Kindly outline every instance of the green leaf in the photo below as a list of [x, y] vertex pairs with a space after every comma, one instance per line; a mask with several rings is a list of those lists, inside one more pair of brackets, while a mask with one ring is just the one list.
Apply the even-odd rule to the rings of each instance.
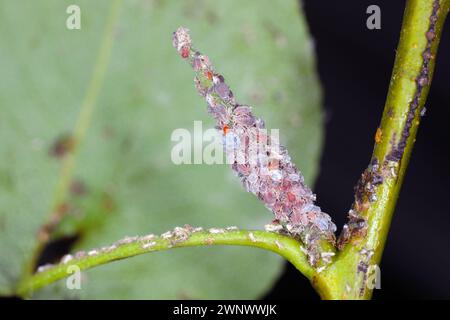
[[[320, 108], [320, 89], [315, 71], [311, 40], [296, 1], [125, 1], [117, 23], [111, 59], [90, 126], [79, 150], [73, 178], [84, 186], [83, 192], [71, 193], [68, 201], [69, 211], [55, 235], [79, 235], [80, 239], [73, 250], [107, 245], [125, 236], [164, 232], [178, 225], [190, 224], [206, 227], [236, 225], [243, 228], [260, 228], [273, 216], [253, 195], [246, 193], [226, 165], [176, 165], [171, 162], [171, 133], [177, 128], [193, 129], [193, 120], [203, 120], [203, 130], [212, 127], [214, 121], [207, 116], [205, 103], [197, 94], [193, 84], [193, 73], [172, 47], [171, 34], [180, 24], [190, 29], [197, 48], [209, 55], [218, 71], [224, 74], [239, 101], [253, 106], [255, 114], [264, 117], [267, 127], [280, 129], [281, 139], [310, 184], [314, 180], [322, 139], [322, 116]], [[0, 272], [0, 295], [11, 295], [36, 242], [36, 233], [49, 214], [62, 161], [48, 154], [57, 139], [73, 129], [96, 59], [110, 5], [109, 1], [78, 1], [81, 11], [81, 30], [69, 30], [65, 28], [66, 10], [71, 1], [41, 1], [33, 5], [7, 0], [0, 3], [0, 36], [4, 44], [0, 52], [0, 67], [4, 81], [0, 81], [0, 137]], [[35, 297], [126, 298], [195, 298], [257, 298], [268, 290], [282, 270], [283, 260], [271, 253], [251, 248], [216, 247], [212, 248], [191, 248], [150, 254], [98, 267], [84, 273], [81, 290], [67, 290], [64, 280], [38, 293]]]

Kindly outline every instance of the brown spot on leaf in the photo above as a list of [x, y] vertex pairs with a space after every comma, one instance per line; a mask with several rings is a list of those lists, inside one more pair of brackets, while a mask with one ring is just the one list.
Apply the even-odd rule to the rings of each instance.
[[205, 13], [205, 15], [207, 22], [211, 25], [212, 25], [216, 24], [219, 18], [215, 11], [211, 10], [207, 10]]
[[79, 180], [73, 180], [70, 186], [70, 193], [74, 196], [82, 196], [86, 194], [87, 193], [87, 189], [86, 185], [83, 181]]
[[50, 149], [49, 154], [54, 157], [57, 158], [61, 158], [65, 156], [65, 155], [73, 150], [75, 143], [75, 142], [72, 136], [67, 134], [64, 134], [57, 138]]

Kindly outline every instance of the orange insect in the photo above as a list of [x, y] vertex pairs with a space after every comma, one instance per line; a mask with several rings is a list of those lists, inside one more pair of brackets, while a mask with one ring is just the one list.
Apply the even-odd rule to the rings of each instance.
[[279, 165], [279, 161], [277, 160], [273, 160], [269, 162], [268, 165], [269, 170], [271, 170], [278, 169]]
[[213, 76], [213, 73], [209, 70], [205, 72], [205, 75], [208, 79], [209, 80], [211, 81]]
[[380, 143], [382, 140], [382, 130], [381, 128], [377, 128], [377, 130], [375, 136], [375, 141], [376, 143]]

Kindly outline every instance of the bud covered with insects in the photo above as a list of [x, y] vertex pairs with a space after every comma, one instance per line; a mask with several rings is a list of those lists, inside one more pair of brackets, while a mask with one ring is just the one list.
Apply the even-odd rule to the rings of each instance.
[[208, 111], [216, 121], [216, 127], [223, 135], [224, 147], [227, 159], [232, 159], [231, 166], [242, 182], [246, 190], [256, 195], [274, 214], [276, 219], [283, 227], [285, 231], [295, 237], [300, 237], [311, 249], [321, 238], [334, 242], [334, 234], [336, 227], [329, 216], [314, 204], [315, 196], [305, 184], [301, 173], [292, 162], [286, 148], [278, 143], [278, 138], [268, 134], [263, 120], [256, 117], [252, 112], [252, 108], [248, 105], [237, 103], [233, 93], [226, 83], [224, 77], [216, 72], [208, 57], [193, 48], [190, 36], [187, 29], [180, 27], [173, 35], [173, 45], [180, 55], [190, 63], [196, 74], [195, 85], [200, 95], [205, 98]]

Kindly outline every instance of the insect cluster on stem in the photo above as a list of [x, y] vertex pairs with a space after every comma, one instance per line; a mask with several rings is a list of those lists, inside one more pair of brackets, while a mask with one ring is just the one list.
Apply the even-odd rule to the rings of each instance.
[[[293, 163], [285, 147], [279, 144], [277, 139], [268, 134], [263, 120], [254, 116], [250, 106], [238, 103], [223, 76], [216, 72], [208, 57], [193, 48], [191, 38], [186, 28], [180, 27], [173, 34], [173, 45], [181, 57], [189, 62], [196, 74], [194, 81], [198, 92], [207, 101], [207, 110], [216, 121], [216, 127], [223, 135], [223, 141], [226, 156], [233, 170], [241, 180], [246, 190], [254, 194], [274, 213], [276, 221], [283, 227], [283, 231], [295, 237], [299, 237], [312, 251], [319, 240], [324, 239], [334, 242], [336, 227], [329, 215], [321, 211], [319, 207], [314, 204], [315, 196], [309, 188], [305, 185], [303, 176]], [[317, 253], [310, 255], [310, 261], [313, 265], [317, 260]]]

